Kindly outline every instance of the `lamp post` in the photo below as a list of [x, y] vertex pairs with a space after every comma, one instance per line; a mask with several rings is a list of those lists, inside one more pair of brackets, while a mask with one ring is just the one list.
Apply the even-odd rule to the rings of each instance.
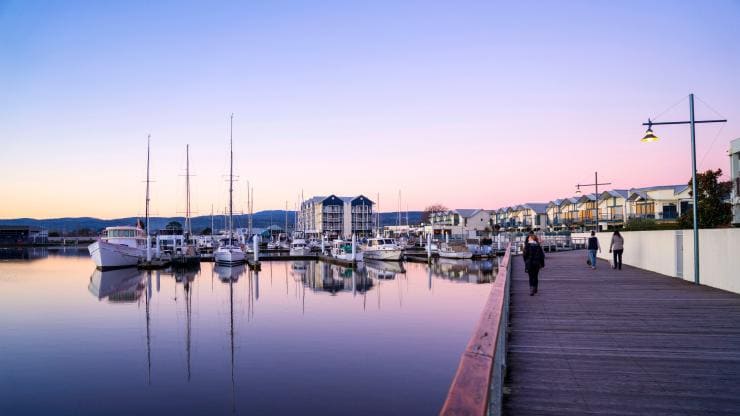
[[576, 184], [577, 193], [580, 193], [580, 187], [586, 187], [595, 186], [595, 226], [594, 230], [598, 232], [599, 230], [599, 215], [598, 210], [599, 200], [598, 187], [601, 185], [611, 185], [611, 183], [598, 183], [598, 172], [595, 172], [595, 178], [594, 183], [590, 184]]
[[698, 217], [698, 198], [696, 174], [697, 169], [696, 164], [695, 124], [702, 123], [723, 123], [728, 121], [726, 119], [706, 120], [695, 120], [694, 105], [694, 95], [692, 92], [689, 96], [689, 107], [690, 117], [689, 121], [659, 122], [654, 122], [649, 119], [647, 123], [642, 124], [648, 126], [645, 136], [640, 141], [647, 143], [655, 142], [659, 140], [652, 130], [652, 125], [665, 125], [686, 124], [690, 124], [691, 142], [692, 174], [692, 194], [693, 200], [692, 204], [693, 220], [693, 224], [694, 266], [694, 284], [700, 284], [699, 257], [699, 240]]

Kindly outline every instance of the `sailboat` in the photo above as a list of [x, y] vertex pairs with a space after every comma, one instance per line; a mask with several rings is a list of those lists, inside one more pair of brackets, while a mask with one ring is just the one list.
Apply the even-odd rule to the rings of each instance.
[[198, 253], [197, 247], [192, 236], [192, 227], [190, 203], [190, 184], [189, 161], [189, 145], [186, 145], [186, 210], [185, 215], [184, 244], [181, 251], [171, 259], [175, 266], [186, 267], [199, 266], [200, 262], [200, 257]]
[[225, 244], [218, 248], [214, 254], [215, 262], [219, 265], [223, 265], [227, 266], [243, 264], [246, 260], [245, 254], [240, 247], [234, 244], [233, 225], [233, 114], [231, 114], [230, 123], [230, 163], [229, 186], [229, 221], [228, 240]]

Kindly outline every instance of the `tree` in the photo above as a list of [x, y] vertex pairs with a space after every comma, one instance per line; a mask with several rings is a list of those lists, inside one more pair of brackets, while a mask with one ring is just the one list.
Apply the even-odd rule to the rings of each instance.
[[431, 216], [433, 213], [444, 212], [448, 211], [448, 208], [441, 204], [437, 203], [425, 208], [422, 214], [421, 222], [426, 224], [430, 223]]
[[166, 225], [165, 229], [169, 231], [182, 230], [183, 228], [182, 224], [180, 222], [176, 221], [171, 221]]
[[[720, 181], [722, 174], [722, 169], [717, 169], [716, 171], [708, 170], [703, 173], [697, 173], [698, 207], [698, 222], [700, 228], [713, 228], [730, 224], [732, 218], [731, 205], [725, 201], [726, 197], [731, 193], [732, 185], [731, 181]], [[685, 228], [693, 228], [693, 210], [689, 210], [681, 214], [679, 221], [680, 225]], [[693, 182], [690, 180], [688, 184], [690, 188]]]
[[48, 234], [49, 237], [59, 237], [61, 236], [59, 231], [50, 231]]
[[201, 231], [201, 235], [212, 235], [212, 229], [210, 227], [206, 227]]

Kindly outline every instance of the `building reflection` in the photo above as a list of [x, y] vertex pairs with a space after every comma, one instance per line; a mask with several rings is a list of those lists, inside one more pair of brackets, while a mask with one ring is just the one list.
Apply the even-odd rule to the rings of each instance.
[[296, 281], [300, 281], [305, 287], [310, 289], [315, 292], [327, 292], [333, 295], [336, 295], [342, 292], [350, 292], [354, 294], [360, 293], [364, 293], [369, 290], [374, 286], [372, 279], [368, 276], [367, 272], [361, 267], [356, 270], [350, 267], [345, 267], [324, 262], [306, 261], [301, 262], [293, 262], [291, 269], [291, 274]]
[[0, 247], [0, 260], [22, 260], [24, 261], [35, 260], [47, 257], [49, 253], [48, 249], [45, 247]]

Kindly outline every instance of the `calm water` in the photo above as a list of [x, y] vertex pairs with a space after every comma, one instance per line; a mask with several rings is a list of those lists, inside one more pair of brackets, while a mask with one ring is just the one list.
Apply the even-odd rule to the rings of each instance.
[[266, 262], [258, 275], [243, 268], [222, 268], [206, 262], [192, 272], [120, 270], [99, 273], [84, 252], [39, 249], [30, 251], [0, 250], [0, 415], [50, 414], [61, 415], [104, 414], [136, 415], [255, 414], [434, 414], [439, 411], [465, 346], [489, 292], [493, 268], [492, 263], [439, 263], [430, 268], [423, 264], [372, 264], [358, 272], [318, 262]]

